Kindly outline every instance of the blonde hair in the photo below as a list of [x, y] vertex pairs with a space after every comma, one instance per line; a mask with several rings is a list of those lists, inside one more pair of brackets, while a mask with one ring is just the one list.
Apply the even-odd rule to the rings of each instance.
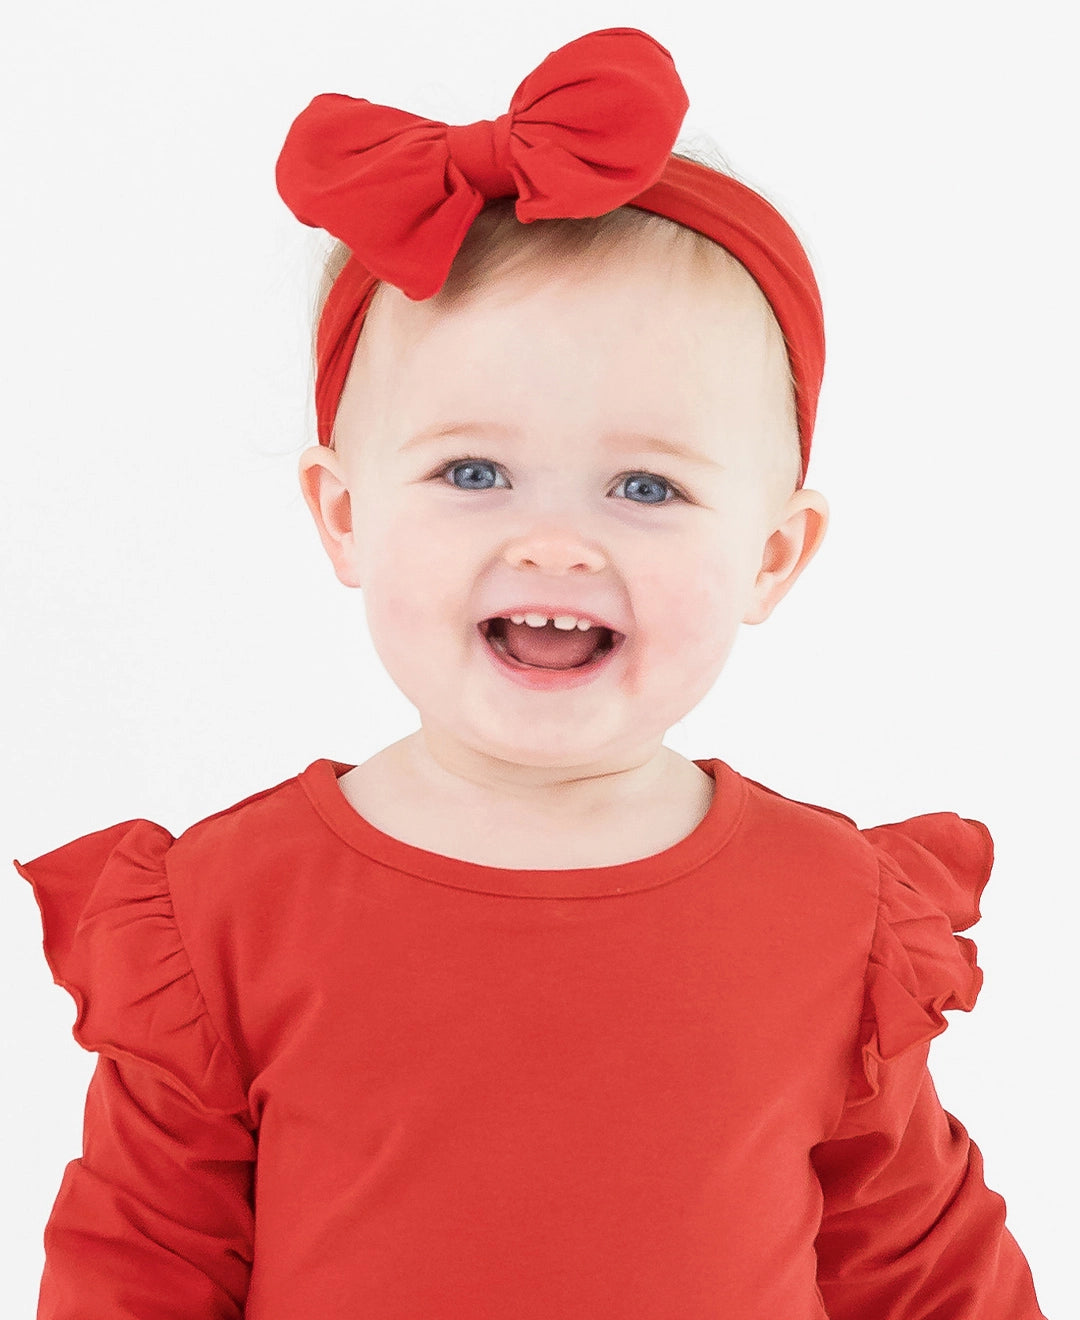
[[[745, 267], [732, 254], [704, 234], [662, 216], [627, 204], [598, 217], [544, 219], [526, 225], [516, 219], [513, 196], [490, 201], [474, 220], [452, 264], [446, 282], [431, 301], [450, 307], [470, 294], [481, 294], [509, 274], [573, 262], [600, 263], [630, 244], [664, 244], [668, 256], [680, 250], [704, 275], [737, 272], [754, 284], [771, 332], [784, 344], [783, 334], [768, 302]], [[765, 455], [769, 485], [784, 497], [795, 489], [802, 469], [796, 413], [795, 385], [785, 344], [784, 358], [787, 378], [787, 424]], [[351, 254], [347, 245], [336, 239], [325, 257], [314, 301], [311, 334], [312, 367], [317, 368], [317, 328], [330, 290]], [[686, 149], [673, 154], [734, 176], [729, 166], [723, 169], [703, 152]]]

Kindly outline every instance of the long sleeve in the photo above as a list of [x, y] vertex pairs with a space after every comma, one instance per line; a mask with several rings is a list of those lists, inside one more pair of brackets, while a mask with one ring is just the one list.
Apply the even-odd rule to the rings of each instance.
[[811, 1153], [825, 1202], [817, 1245], [819, 1287], [831, 1320], [1044, 1320], [1026, 1259], [1005, 1224], [1006, 1202], [984, 1182], [982, 1155], [962, 1124], [941, 1107], [927, 1065], [930, 1040], [947, 1027], [942, 1009], [971, 1010], [983, 983], [973, 941], [953, 934], [974, 924], [979, 916], [978, 900], [992, 867], [993, 845], [984, 826], [946, 812], [863, 831], [878, 850], [880, 866], [879, 915], [868, 962], [860, 1057], [837, 1129]]
[[80, 1046], [99, 1055], [86, 1097], [82, 1156], [69, 1162], [44, 1232], [45, 1259], [36, 1320], [238, 1320], [244, 1313], [253, 1256], [256, 1134], [239, 1068], [212, 1022], [177, 925], [169, 891], [166, 862], [173, 836], [153, 822], [135, 819], [86, 836], [16, 868], [32, 885], [42, 915], [44, 951], [55, 982], [70, 992], [79, 1010], [72, 1032]]

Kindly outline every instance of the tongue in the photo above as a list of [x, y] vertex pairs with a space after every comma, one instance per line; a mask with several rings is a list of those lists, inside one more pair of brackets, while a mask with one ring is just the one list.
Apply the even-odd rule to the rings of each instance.
[[538, 667], [553, 669], [562, 669], [576, 666], [590, 659], [600, 640], [601, 632], [599, 628], [563, 630], [557, 629], [550, 620], [543, 628], [536, 628], [524, 623], [518, 624], [505, 620], [505, 640], [508, 653], [519, 661]]

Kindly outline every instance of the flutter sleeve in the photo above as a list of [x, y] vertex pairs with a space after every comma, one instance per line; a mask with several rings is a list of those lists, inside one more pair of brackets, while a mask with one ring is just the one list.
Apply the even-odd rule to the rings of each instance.
[[86, 1095], [82, 1156], [69, 1162], [44, 1233], [45, 1257], [36, 1320], [237, 1320], [244, 1315], [253, 1252], [256, 1134], [238, 1065], [212, 1023], [176, 920], [165, 863], [174, 839], [162, 826], [136, 818], [80, 838], [15, 868], [31, 884], [42, 916], [44, 953], [55, 982], [70, 993], [78, 1009], [72, 1032], [80, 1046], [99, 1055]]
[[818, 1283], [830, 1320], [973, 1320], [1043, 1320], [1028, 1264], [1005, 1224], [1005, 1200], [984, 1183], [982, 1155], [962, 1124], [942, 1108], [927, 1068], [929, 1042], [948, 1026], [943, 1010], [971, 1011], [984, 981], [974, 942], [958, 934], [980, 919], [979, 900], [993, 865], [993, 843], [985, 826], [952, 813], [935, 813], [862, 831], [875, 850], [880, 884], [877, 920], [868, 960], [858, 1059], [837, 1129], [811, 1153], [825, 1202], [817, 1243]]

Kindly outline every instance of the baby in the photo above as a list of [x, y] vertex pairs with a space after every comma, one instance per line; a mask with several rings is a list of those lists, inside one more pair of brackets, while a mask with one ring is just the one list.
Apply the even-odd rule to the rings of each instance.
[[496, 201], [477, 218], [440, 294], [418, 303], [387, 283], [375, 292], [336, 415], [331, 447], [316, 446], [301, 456], [302, 487], [339, 580], [362, 591], [373, 642], [390, 676], [421, 714], [423, 728], [340, 778], [342, 791], [367, 820], [421, 848], [495, 866], [522, 868], [594, 867], [655, 855], [691, 833], [709, 810], [715, 783], [701, 768], [663, 745], [663, 736], [714, 686], [742, 622], [763, 622], [814, 554], [826, 527], [826, 503], [820, 493], [802, 488], [794, 394], [782, 333], [758, 285], [733, 257], [704, 236], [646, 211], [622, 208], [595, 220], [547, 220], [523, 227], [506, 201]]
[[[335, 235], [316, 314], [318, 443], [300, 456], [300, 486], [339, 581], [361, 589], [375, 650], [420, 717], [419, 730], [354, 766], [325, 758], [173, 836], [152, 820], [125, 820], [17, 867], [39, 899], [49, 968], [78, 1004], [75, 1039], [99, 1055], [87, 1100], [84, 1156], [69, 1163], [47, 1227], [39, 1320], [137, 1316], [142, 1320], [355, 1320], [1041, 1320], [1030, 1271], [964, 1126], [940, 1106], [926, 1063], [946, 1009], [971, 1010], [983, 980], [969, 939], [994, 852], [986, 826], [943, 811], [862, 830], [843, 813], [783, 797], [715, 758], [684, 759], [662, 739], [714, 686], [742, 623], [764, 623], [815, 555], [829, 521], [825, 497], [804, 485], [823, 359], [820, 298], [798, 238], [764, 198], [673, 146], [687, 103], [668, 51], [636, 28], [593, 32], [549, 55], [515, 92], [509, 116], [453, 127], [339, 95], [318, 96], [293, 125], [278, 164], [278, 188], [299, 219]], [[321, 687], [327, 699], [356, 679], [338, 660]]]

